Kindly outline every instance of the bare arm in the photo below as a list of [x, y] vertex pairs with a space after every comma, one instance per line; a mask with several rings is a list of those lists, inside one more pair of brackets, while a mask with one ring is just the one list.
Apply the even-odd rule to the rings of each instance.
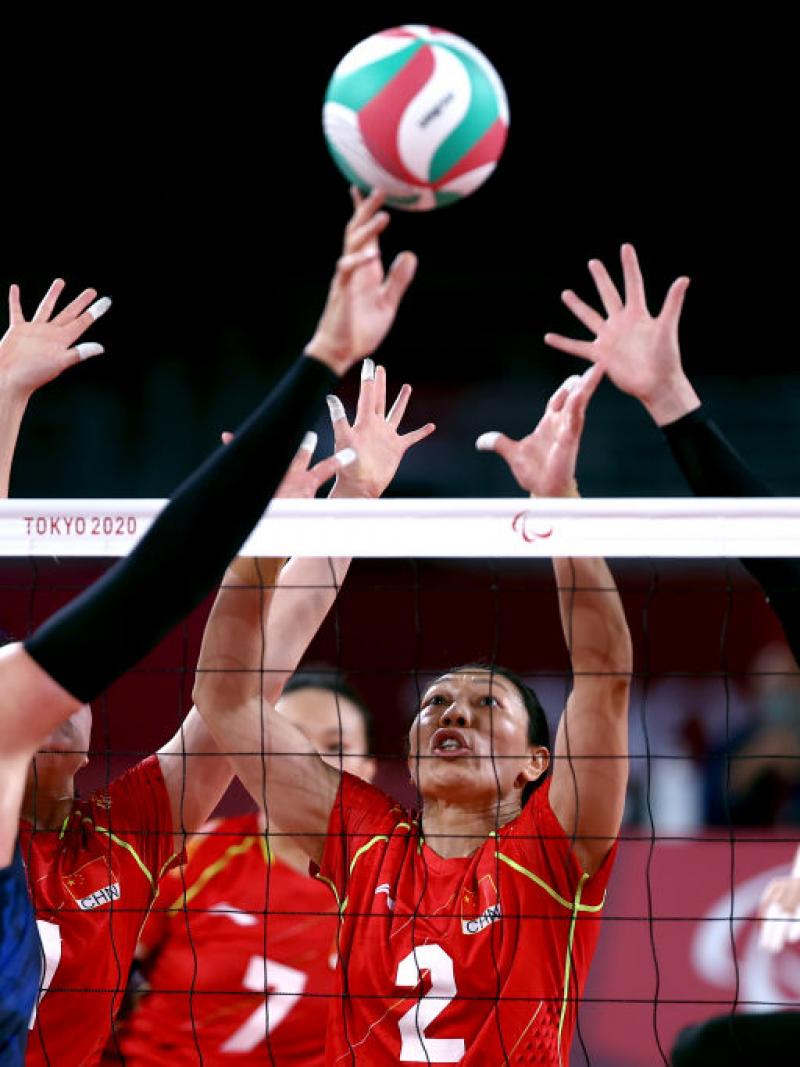
[[[261, 759], [238, 755], [231, 758], [237, 773], [256, 801], [264, 807], [285, 833], [293, 826], [311, 826], [311, 836], [295, 833], [316, 860], [338, 784], [301, 735], [275, 711], [270, 711], [331, 607], [349, 568], [350, 559], [292, 559], [281, 571], [272, 597], [265, 588], [271, 577], [266, 561], [240, 558], [229, 569], [206, 626], [194, 696], [219, 744], [228, 752], [260, 752], [270, 736], [281, 748], [272, 751], [290, 754], [285, 760], [270, 760], [270, 773]], [[351, 426], [340, 403], [334, 396], [330, 402], [337, 448], [354, 449], [357, 459], [339, 468], [333, 495], [345, 497], [379, 497], [393, 477], [406, 451], [433, 431], [431, 424], [402, 435], [398, 431], [412, 390], [405, 384], [387, 415], [385, 369], [367, 360], [364, 368], [357, 413]], [[312, 495], [310, 488], [296, 483], [293, 495]], [[226, 737], [229, 727], [240, 740]]]
[[[674, 457], [693, 491], [700, 496], [769, 496], [770, 490], [751, 470], [709, 417], [685, 372], [679, 342], [680, 315], [690, 279], [682, 276], [674, 281], [657, 316], [652, 316], [648, 309], [644, 282], [634, 247], [623, 244], [620, 254], [624, 280], [624, 299], [602, 262], [591, 259], [589, 266], [605, 316], [567, 289], [561, 298], [577, 319], [595, 335], [592, 342], [548, 334], [544, 339], [552, 346], [601, 365], [615, 385], [640, 401], [663, 432]], [[742, 559], [743, 565], [763, 588], [785, 632], [795, 657], [800, 661], [800, 566], [796, 559]]]
[[[195, 831], [208, 819], [230, 783], [234, 772], [230, 761], [220, 752], [210, 729], [196, 707], [192, 707], [178, 732], [157, 753], [160, 766], [170, 800], [177, 849], [183, 847], [185, 834]], [[268, 602], [272, 596], [276, 574], [281, 564], [280, 560], [262, 561], [265, 583], [261, 595]], [[227, 636], [224, 619], [212, 622], [219, 601], [225, 592], [224, 587], [215, 603], [210, 620], [212, 639], [217, 635], [217, 644], [223, 643]], [[202, 671], [209, 657], [207, 643], [204, 638], [197, 670]], [[234, 632], [225, 648], [218, 651], [219, 656], [234, 647], [237, 636]]]
[[[584, 869], [592, 874], [601, 864], [620, 828], [627, 782], [627, 716], [632, 656], [630, 637], [618, 592], [606, 563], [600, 559], [557, 559], [553, 560], [563, 628], [573, 670], [573, 688], [558, 728], [550, 803], [565, 832], [574, 838], [574, 849]], [[569, 377], [551, 398], [535, 432], [518, 442], [495, 432], [482, 435], [476, 444], [481, 450], [496, 450], [507, 462], [522, 488], [536, 496], [577, 496], [575, 470], [586, 407], [603, 373], [595, 366], [581, 376]]]
[[[273, 702], [331, 605], [350, 561], [295, 560], [282, 576], [273, 602], [268, 604], [262, 595], [263, 575], [253, 575], [253, 564], [239, 561], [229, 570], [206, 629], [194, 694], [195, 701], [220, 749], [228, 753], [241, 782], [283, 831], [299, 839], [312, 858], [320, 860], [328, 821], [341, 776], [322, 761], [299, 730], [276, 713]], [[384, 276], [377, 237], [389, 219], [378, 212], [380, 196], [364, 199], [354, 191], [354, 213], [346, 231], [342, 263], [349, 265], [346, 276], [338, 269], [310, 351], [325, 350], [350, 359], [353, 353], [368, 356], [388, 332], [401, 298], [414, 273], [416, 262], [409, 252], [402, 254]], [[357, 495], [356, 486], [367, 492], [392, 458], [386, 485], [408, 447], [432, 431], [432, 426], [401, 437], [396, 431], [411, 390], [404, 386], [401, 402], [385, 413], [385, 371], [365, 359], [358, 415], [352, 427], [329, 397], [337, 449], [355, 450], [355, 461], [337, 471], [336, 495]], [[354, 265], [354, 244], [363, 258]], [[315, 585], [314, 592], [291, 587]]]
[[284, 675], [269, 671], [268, 663], [277, 662], [282, 668], [291, 666], [285, 656], [301, 656], [328, 608], [327, 597], [316, 597], [316, 605], [324, 614], [315, 617], [312, 608], [302, 614], [300, 627], [297, 619], [287, 619], [284, 606], [276, 621], [290, 621], [292, 637], [277, 629], [269, 611], [273, 595], [268, 583], [274, 580], [280, 561], [237, 560], [228, 572], [216, 600], [204, 634], [193, 697], [209, 731], [220, 751], [230, 753], [230, 764], [252, 796], [285, 833], [297, 835], [313, 859], [320, 859], [330, 811], [338, 788], [339, 775], [321, 761], [301, 731], [280, 716], [267, 694], [282, 690]]
[[592, 874], [600, 865], [618, 833], [622, 819], [628, 775], [628, 707], [632, 656], [630, 636], [618, 592], [609, 568], [602, 559], [554, 559], [563, 629], [572, 664], [573, 686], [558, 727], [550, 799], [552, 807], [566, 833], [574, 838], [574, 849], [584, 869]]
[[79, 709], [81, 704], [53, 680], [28, 654], [22, 644], [10, 644], [0, 649], [0, 716], [2, 745], [0, 752], [0, 867], [10, 864], [18, 829], [20, 806], [29, 764], [42, 739], [65, 719]]

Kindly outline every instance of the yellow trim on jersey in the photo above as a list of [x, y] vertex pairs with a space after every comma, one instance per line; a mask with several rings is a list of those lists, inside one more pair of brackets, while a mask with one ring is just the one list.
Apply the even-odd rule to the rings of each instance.
[[266, 865], [271, 866], [273, 858], [268, 839], [264, 834], [260, 834], [258, 838], [261, 848], [262, 856]]
[[168, 915], [171, 919], [202, 891], [212, 878], [222, 871], [233, 858], [246, 852], [256, 841], [262, 839], [251, 836], [246, 836], [239, 842], [230, 846], [220, 858], [205, 868], [191, 886], [186, 888], [166, 910]]
[[[372, 839], [356, 851], [355, 855], [350, 862], [350, 871], [348, 877], [348, 881], [353, 873], [353, 868], [358, 861], [373, 845], [377, 845], [379, 841], [388, 841], [388, 835], [384, 833], [376, 833]], [[348, 905], [350, 895], [348, 894], [339, 909], [339, 914], [343, 913]]]
[[584, 882], [589, 878], [588, 874], [582, 874], [575, 900], [571, 902], [567, 900], [538, 876], [523, 866], [500, 852], [495, 852], [495, 858], [501, 860], [513, 869], [527, 877], [544, 890], [556, 901], [571, 912], [577, 908], [577, 911], [595, 913], [601, 911], [605, 904], [606, 894], [599, 905], [587, 905], [578, 903]]
[[158, 874], [157, 882], [161, 883], [160, 882], [170, 864], [176, 859], [179, 853], [175, 852], [166, 860]]
[[155, 888], [155, 880], [152, 874], [141, 859], [132, 845], [120, 838], [108, 829], [95, 823], [95, 831], [98, 833], [106, 834], [112, 842], [127, 850], [133, 857], [135, 861], [147, 878], [150, 883], [151, 887]]
[[338, 891], [333, 881], [320, 873], [318, 871], [314, 877], [327, 885], [331, 889], [336, 901], [337, 908], [341, 912], [342, 908]]
[[590, 908], [579, 903], [585, 883], [590, 876], [585, 872], [581, 877], [577, 888], [573, 906], [568, 938], [564, 977], [564, 991], [558, 1029], [558, 1039], [559, 1065], [561, 1065], [561, 1043], [563, 1027], [568, 1004], [569, 985], [575, 927], [578, 915], [581, 910], [599, 910], [595, 908]]

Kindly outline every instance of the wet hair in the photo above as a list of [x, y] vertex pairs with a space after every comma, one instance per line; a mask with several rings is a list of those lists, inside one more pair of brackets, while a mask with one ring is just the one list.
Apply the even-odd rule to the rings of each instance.
[[[535, 692], [519, 675], [502, 665], [478, 661], [454, 667], [444, 673], [451, 674], [478, 671], [500, 676], [511, 682], [520, 694], [528, 716], [527, 744], [546, 748], [552, 754], [550, 731], [544, 710]], [[546, 770], [536, 781], [528, 783], [522, 791], [521, 805], [525, 805], [530, 797], [548, 777], [552, 768], [552, 759]]]
[[297, 673], [293, 676], [283, 689], [282, 697], [305, 689], [321, 690], [347, 700], [357, 709], [363, 724], [366, 740], [366, 750], [362, 755], [369, 756], [372, 751], [373, 717], [363, 698], [348, 684], [343, 681], [333, 672], [326, 672], [322, 670], [311, 670]]

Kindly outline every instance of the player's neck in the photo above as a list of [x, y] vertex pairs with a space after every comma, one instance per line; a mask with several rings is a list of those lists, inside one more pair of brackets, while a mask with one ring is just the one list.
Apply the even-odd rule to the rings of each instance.
[[31, 823], [35, 829], [50, 830], [59, 828], [71, 812], [74, 802], [74, 779], [72, 775], [35, 776], [30, 774], [27, 781], [21, 809], [21, 818]]
[[519, 798], [515, 796], [507, 801], [495, 802], [485, 807], [468, 808], [435, 798], [425, 799], [422, 827], [425, 842], [435, 853], [444, 858], [465, 857], [471, 855], [490, 835], [519, 815]]
[[270, 850], [273, 856], [293, 869], [304, 875], [308, 875], [309, 861], [309, 856], [293, 839], [275, 832], [276, 828], [273, 825], [269, 840]]

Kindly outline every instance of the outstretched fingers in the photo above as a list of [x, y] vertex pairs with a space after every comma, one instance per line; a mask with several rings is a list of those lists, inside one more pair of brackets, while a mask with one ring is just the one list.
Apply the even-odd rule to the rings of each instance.
[[677, 327], [682, 310], [687, 290], [690, 284], [690, 279], [684, 276], [677, 279], [673, 282], [666, 296], [658, 318], [672, 326]]
[[307, 472], [312, 479], [314, 493], [333, 477], [337, 475], [339, 471], [355, 462], [358, 457], [354, 449], [347, 447], [336, 452], [331, 456], [319, 462]]
[[572, 290], [564, 290], [561, 295], [562, 301], [575, 317], [595, 335], [599, 333], [605, 323], [605, 319], [593, 308], [587, 304]]
[[376, 239], [389, 226], [390, 218], [389, 212], [378, 212], [361, 225], [349, 230], [346, 236], [344, 250], [347, 255], [360, 250]]
[[380, 209], [384, 203], [386, 194], [380, 190], [375, 190], [365, 197], [355, 185], [351, 185], [350, 192], [354, 207], [354, 212], [346, 227], [346, 240], [357, 230], [369, 221]]
[[416, 255], [408, 250], [400, 253], [393, 262], [388, 272], [381, 288], [381, 296], [393, 307], [398, 307], [404, 295], [411, 283], [417, 270], [418, 262]]
[[508, 462], [510, 462], [514, 451], [519, 444], [519, 442], [498, 431], [487, 431], [479, 436], [476, 440], [475, 447], [478, 451], [488, 451], [497, 453]]
[[368, 357], [363, 360], [361, 372], [361, 381], [356, 410], [356, 420], [362, 420], [374, 411], [376, 384], [376, 367], [373, 358]]
[[292, 473], [305, 471], [309, 468], [310, 462], [317, 445], [317, 434], [313, 431], [306, 432], [296, 453], [292, 460], [288, 469]]
[[334, 437], [334, 446], [338, 450], [349, 445], [352, 437], [352, 431], [347, 419], [345, 409], [339, 397], [334, 394], [329, 394], [326, 399]]
[[546, 410], [552, 413], [556, 413], [563, 409], [570, 394], [578, 385], [581, 380], [581, 375], [570, 375], [555, 391], [551, 396], [546, 405]]
[[404, 451], [420, 442], [435, 432], [436, 427], [434, 423], [429, 422], [416, 430], [400, 435], [400, 440], [403, 446]]
[[572, 338], [568, 338], [556, 333], [545, 333], [544, 342], [551, 347], [572, 355], [594, 362], [597, 357], [597, 351], [593, 342], [580, 340]]
[[84, 315], [85, 328], [106, 313], [111, 306], [111, 299], [106, 296], [96, 299], [98, 293], [93, 289], [86, 289], [63, 309], [53, 320], [53, 325], [65, 326], [77, 321], [80, 316]]
[[574, 425], [582, 423], [588, 404], [604, 375], [604, 369], [600, 364], [596, 364], [580, 376], [569, 391], [564, 406], [570, 422]]
[[621, 246], [621, 259], [625, 289], [625, 299], [627, 305], [642, 310], [647, 310], [647, 304], [644, 283], [636, 252], [632, 244], [626, 243]]
[[358, 268], [372, 261], [380, 260], [380, 250], [376, 248], [372, 247], [348, 255], [344, 255], [337, 260], [336, 270], [339, 280], [343, 282]]
[[[56, 278], [51, 284], [44, 296], [31, 321], [36, 323], [47, 322], [50, 318], [60, 295], [63, 291], [66, 283], [62, 278]], [[96, 296], [96, 292], [91, 289], [92, 299]]]
[[384, 365], [378, 365], [375, 372], [373, 395], [373, 410], [375, 415], [381, 418], [385, 417], [386, 407], [386, 398], [387, 388], [386, 371]]
[[24, 322], [24, 318], [21, 306], [19, 285], [13, 283], [9, 289], [9, 296], [8, 300], [9, 306], [9, 322], [10, 326], [14, 326]]
[[407, 384], [403, 384], [391, 408], [386, 416], [386, 420], [389, 425], [396, 429], [402, 420], [406, 411], [411, 396], [412, 390], [411, 386]]
[[623, 303], [619, 293], [602, 261], [595, 259], [588, 261], [588, 267], [606, 312], [610, 316], [623, 307]]

